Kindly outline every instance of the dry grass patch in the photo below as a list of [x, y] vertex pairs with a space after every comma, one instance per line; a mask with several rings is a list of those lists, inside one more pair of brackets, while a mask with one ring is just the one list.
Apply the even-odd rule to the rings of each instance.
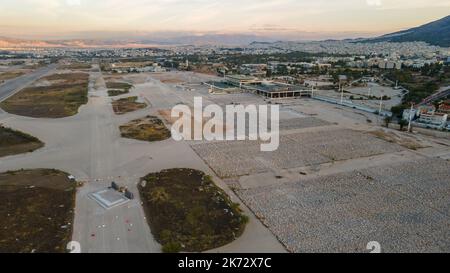
[[38, 139], [32, 136], [25, 133], [7, 128], [0, 125], [0, 157], [24, 153], [31, 152], [44, 146], [44, 144]]
[[60, 118], [76, 115], [80, 106], [88, 103], [88, 85], [89, 75], [86, 73], [67, 73], [65, 74], [54, 74], [43, 78], [37, 82], [34, 86], [26, 88], [4, 101], [0, 105], [7, 112], [17, 115], [40, 118]]
[[391, 143], [395, 143], [408, 149], [415, 150], [427, 147], [421, 144], [415, 140], [414, 139], [399, 135], [392, 132], [389, 132], [381, 130], [376, 130], [378, 131], [374, 131], [370, 132], [370, 133], [378, 138], [386, 141]]
[[68, 179], [68, 174], [57, 170], [43, 169], [12, 171], [0, 174], [0, 214], [0, 253], [28, 253], [32, 252], [45, 253], [66, 253], [66, 244], [71, 241], [75, 202], [76, 184]]
[[106, 85], [108, 89], [108, 95], [112, 97], [113, 96], [117, 96], [129, 93], [130, 89], [133, 88], [133, 85], [125, 82], [120, 82], [108, 81], [107, 80]]
[[131, 112], [138, 110], [143, 109], [147, 107], [146, 103], [137, 102], [138, 97], [136, 96], [132, 96], [134, 97], [129, 97], [116, 100], [112, 102], [113, 109], [114, 111], [117, 115], [121, 115], [126, 113]]
[[87, 63], [70, 63], [72, 64], [62, 65], [61, 64], [60, 69], [64, 69], [79, 70], [88, 70], [92, 68], [92, 65]]
[[231, 202], [227, 194], [213, 183], [211, 178], [200, 171], [189, 169], [171, 169], [156, 173], [152, 173], [144, 177], [139, 187], [141, 197], [149, 225], [157, 241], [162, 244], [164, 252], [175, 252], [179, 251], [198, 252], [213, 249], [230, 243], [242, 234], [248, 221], [247, 217], [242, 214], [238, 204]]
[[111, 97], [117, 96], [129, 93], [129, 91], [121, 90], [108, 90], [108, 95]]
[[128, 83], [122, 82], [106, 82], [106, 85], [108, 89], [118, 89], [128, 91], [134, 86]]
[[25, 74], [25, 72], [21, 71], [12, 71], [8, 72], [0, 73], [0, 84], [8, 80], [16, 78]]
[[[190, 119], [191, 125], [191, 135], [190, 133], [191, 138], [194, 138], [194, 128], [196, 128], [196, 126], [199, 126], [203, 129], [206, 124], [210, 119], [206, 118], [203, 118], [202, 121], [195, 119], [194, 115], [192, 114], [190, 115], [189, 115], [188, 119]], [[162, 110], [159, 110], [158, 113], [166, 122], [168, 124], [172, 125], [178, 120], [183, 117], [184, 114], [179, 117], [172, 117], [171, 112], [171, 110], [167, 110], [166, 109]], [[219, 127], [217, 128], [214, 126], [212, 129], [212, 133], [216, 133], [216, 130], [221, 130], [221, 132], [226, 132], [235, 128], [229, 125], [230, 124], [216, 122]], [[191, 113], [194, 113], [194, 109], [192, 107], [191, 109]], [[203, 136], [205, 136], [204, 133]]]
[[166, 127], [164, 123], [157, 117], [151, 116], [147, 116], [147, 117], [135, 120], [132, 121], [120, 127], [122, 137], [126, 138], [135, 139], [139, 140], [152, 142], [165, 140], [171, 137], [171, 133]]

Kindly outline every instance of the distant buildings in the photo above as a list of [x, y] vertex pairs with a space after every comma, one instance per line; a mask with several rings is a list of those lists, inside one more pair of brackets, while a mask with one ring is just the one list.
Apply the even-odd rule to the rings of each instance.
[[150, 65], [140, 66], [118, 66], [114, 64], [111, 65], [111, 70], [112, 72], [121, 74], [124, 73], [134, 73], [153, 72], [163, 72], [167, 71], [166, 69], [161, 67], [158, 63], [154, 63]]
[[257, 77], [265, 77], [267, 73], [267, 69], [268, 65], [266, 64], [244, 64], [240, 66], [240, 73], [244, 75], [249, 75]]
[[378, 62], [378, 68], [383, 69], [396, 69], [400, 70], [402, 67], [402, 63], [403, 62], [399, 61], [382, 60]]

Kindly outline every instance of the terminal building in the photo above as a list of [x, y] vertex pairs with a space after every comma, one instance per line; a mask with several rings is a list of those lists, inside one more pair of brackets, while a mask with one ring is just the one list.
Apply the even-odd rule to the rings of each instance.
[[311, 97], [312, 91], [311, 89], [305, 89], [305, 87], [283, 83], [269, 81], [265, 81], [258, 84], [252, 84], [244, 87], [247, 91], [256, 94], [261, 95], [267, 98], [273, 99], [274, 98], [286, 98]]
[[209, 86], [210, 93], [224, 93], [247, 92], [252, 93], [273, 99], [276, 98], [288, 98], [307, 97], [311, 97], [312, 91], [311, 89], [307, 89], [303, 86], [294, 85], [290, 84], [272, 81], [262, 80], [255, 77], [243, 75], [227, 75], [222, 82], [206, 82], [204, 84]]

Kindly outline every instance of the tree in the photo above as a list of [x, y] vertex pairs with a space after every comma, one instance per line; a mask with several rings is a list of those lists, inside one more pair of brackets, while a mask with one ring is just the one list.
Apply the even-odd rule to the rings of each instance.
[[393, 106], [391, 109], [391, 113], [392, 111], [393, 115], [399, 118], [401, 118], [404, 110], [407, 108], [405, 105], [399, 105], [397, 106]]
[[406, 120], [404, 119], [400, 119], [398, 123], [400, 127], [400, 130], [403, 131], [404, 127], [408, 125], [410, 123]]
[[388, 129], [390, 122], [391, 124], [392, 118], [393, 117], [388, 116], [387, 115], [384, 119], [386, 129], [387, 127]]

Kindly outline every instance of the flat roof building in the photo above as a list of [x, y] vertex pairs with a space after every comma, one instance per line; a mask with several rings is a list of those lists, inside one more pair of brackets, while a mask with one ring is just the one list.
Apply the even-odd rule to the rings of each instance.
[[261, 80], [251, 76], [239, 75], [227, 75], [223, 81], [219, 82], [207, 82], [203, 84], [210, 86], [210, 93], [223, 92], [248, 92], [260, 95], [269, 98], [278, 98], [301, 97], [311, 96], [312, 91], [301, 86], [278, 82]]
[[310, 89], [305, 89], [305, 87], [301, 86], [294, 85], [276, 82], [266, 81], [260, 83], [247, 85], [243, 88], [252, 93], [258, 94], [268, 98], [282, 98], [303, 97], [310, 97], [312, 92]]

